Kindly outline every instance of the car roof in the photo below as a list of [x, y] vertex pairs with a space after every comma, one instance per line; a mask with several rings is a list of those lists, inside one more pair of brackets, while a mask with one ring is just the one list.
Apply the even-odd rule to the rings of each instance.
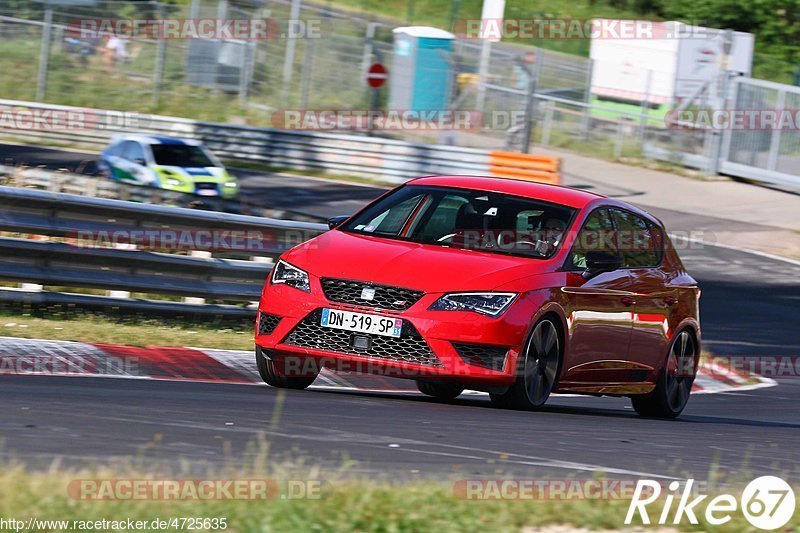
[[141, 142], [147, 144], [160, 144], [183, 145], [197, 146], [202, 145], [202, 142], [197, 140], [163, 136], [155, 136], [131, 134], [116, 135], [112, 138], [112, 142], [130, 141], [129, 140]]
[[546, 201], [581, 209], [594, 201], [605, 197], [598, 194], [576, 189], [555, 185], [510, 178], [504, 178], [481, 176], [428, 176], [410, 180], [407, 184], [463, 188], [508, 194]]

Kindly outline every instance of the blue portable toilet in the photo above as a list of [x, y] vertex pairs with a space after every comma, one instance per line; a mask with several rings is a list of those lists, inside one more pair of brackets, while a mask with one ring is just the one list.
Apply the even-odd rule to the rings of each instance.
[[451, 77], [452, 73], [451, 58], [454, 37], [452, 33], [437, 28], [420, 26], [394, 28], [394, 50], [389, 79], [389, 108], [394, 110], [431, 111], [447, 109], [451, 90]]

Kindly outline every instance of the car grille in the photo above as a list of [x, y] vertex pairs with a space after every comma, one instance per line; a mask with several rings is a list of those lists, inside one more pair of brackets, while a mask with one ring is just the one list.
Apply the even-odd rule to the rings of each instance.
[[461, 359], [468, 364], [482, 367], [493, 370], [502, 371], [504, 366], [508, 348], [506, 347], [467, 343], [454, 343], [452, 344]]
[[[390, 310], [407, 310], [423, 296], [424, 292], [405, 288], [373, 284], [367, 282], [328, 278], [323, 278], [321, 282], [326, 298], [331, 301], [355, 305], [372, 307]], [[365, 288], [374, 289], [375, 293], [372, 300], [363, 299], [361, 295]]]
[[265, 313], [261, 313], [258, 327], [259, 335], [269, 335], [273, 333], [280, 321], [281, 321], [282, 317], [270, 314]]
[[[404, 319], [401, 337], [397, 338], [385, 336], [356, 333], [320, 326], [321, 310], [318, 309], [301, 321], [285, 339], [284, 343], [301, 347], [376, 358], [439, 367], [444, 366], [413, 325]], [[356, 350], [352, 345], [353, 334], [371, 338], [370, 349], [363, 351]]]
[[199, 182], [195, 184], [195, 188], [196, 192], [205, 191], [218, 191], [218, 184], [209, 182]]

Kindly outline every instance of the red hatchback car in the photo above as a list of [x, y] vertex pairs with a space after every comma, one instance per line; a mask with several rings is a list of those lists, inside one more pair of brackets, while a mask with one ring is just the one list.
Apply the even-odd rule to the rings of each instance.
[[286, 252], [276, 264], [262, 292], [255, 337], [257, 365], [265, 382], [276, 387], [305, 388], [312, 383], [322, 367], [415, 379], [421, 392], [442, 399], [455, 398], [466, 388], [489, 392], [492, 401], [503, 407], [534, 409], [543, 406], [552, 392], [631, 397], [635, 410], [643, 416], [678, 417], [688, 401], [700, 351], [699, 294], [697, 282], [687, 274], [660, 221], [630, 204], [583, 191], [536, 183], [500, 178], [443, 176], [415, 179], [385, 194], [351, 217], [339, 217], [328, 222], [331, 230]]

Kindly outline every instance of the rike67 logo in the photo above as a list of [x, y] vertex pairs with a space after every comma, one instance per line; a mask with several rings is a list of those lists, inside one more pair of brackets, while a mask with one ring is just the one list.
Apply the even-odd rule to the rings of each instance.
[[[796, 502], [794, 493], [790, 485], [782, 479], [774, 476], [763, 476], [752, 481], [746, 486], [739, 499], [730, 494], [718, 495], [709, 500], [709, 495], [697, 495], [693, 490], [694, 480], [689, 478], [681, 490], [681, 483], [677, 481], [670, 482], [657, 523], [661, 525], [682, 523], [684, 519], [695, 525], [699, 524], [697, 516], [701, 514], [709, 525], [720, 526], [732, 520], [733, 513], [741, 512], [749, 523], [756, 528], [764, 530], [775, 530], [787, 524], [794, 514]], [[661, 498], [662, 488], [659, 482], [651, 480], [638, 480], [625, 520], [625, 525], [630, 525], [637, 514], [644, 525], [652, 524], [647, 507]]]

